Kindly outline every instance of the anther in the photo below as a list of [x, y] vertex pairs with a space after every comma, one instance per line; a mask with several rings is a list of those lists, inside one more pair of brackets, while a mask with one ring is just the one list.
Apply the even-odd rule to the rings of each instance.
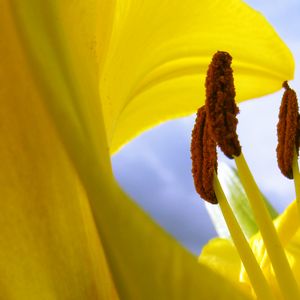
[[214, 139], [225, 155], [232, 159], [235, 156], [239, 156], [241, 152], [241, 148], [236, 131], [238, 121], [236, 117], [239, 111], [239, 110], [235, 103], [235, 92], [233, 76], [233, 72], [231, 66], [232, 57], [227, 52], [219, 51], [214, 54], [211, 64], [209, 66], [206, 79], [206, 103], [207, 121], [210, 127]]
[[297, 155], [298, 153], [300, 132], [300, 123], [299, 118], [297, 97], [295, 91], [289, 87], [289, 86], [286, 80], [283, 84], [285, 91], [283, 95], [279, 113], [279, 120], [277, 126], [278, 143], [276, 151], [277, 151], [277, 159], [278, 165], [283, 175], [290, 179], [293, 179], [293, 173], [292, 169], [293, 163], [293, 157], [296, 149]]
[[192, 170], [193, 177], [196, 190], [203, 199], [213, 204], [217, 204], [218, 202], [214, 191], [213, 184], [214, 172], [217, 166], [217, 160], [216, 143], [211, 137], [207, 124], [206, 119], [206, 113], [204, 105], [203, 107], [199, 108], [192, 133], [191, 148]]

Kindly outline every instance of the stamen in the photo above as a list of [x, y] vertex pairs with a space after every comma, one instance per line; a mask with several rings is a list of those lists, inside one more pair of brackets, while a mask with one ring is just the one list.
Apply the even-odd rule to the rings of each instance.
[[284, 175], [290, 179], [294, 179], [294, 184], [296, 195], [296, 200], [298, 208], [298, 220], [300, 216], [300, 178], [298, 162], [299, 149], [300, 131], [300, 119], [298, 111], [298, 105], [297, 96], [294, 90], [291, 89], [286, 80], [283, 84], [285, 91], [282, 98], [279, 115], [279, 121], [277, 127], [278, 140], [277, 153], [277, 157], [278, 165], [283, 175]]
[[[282, 98], [279, 115], [279, 121], [277, 125], [278, 144], [276, 149], [277, 153], [277, 159], [278, 165], [283, 175], [290, 179], [293, 179], [293, 161], [294, 153], [298, 158], [299, 140], [300, 135], [299, 132], [299, 118], [297, 97], [295, 91], [291, 89], [286, 80], [283, 84], [285, 91]], [[296, 155], [295, 152], [295, 146], [296, 148]]]
[[213, 204], [217, 204], [219, 199], [220, 207], [229, 230], [234, 243], [238, 251], [253, 288], [258, 298], [261, 299], [272, 300], [273, 296], [269, 286], [249, 245], [234, 215], [218, 180], [216, 173], [217, 160], [216, 145], [215, 141], [212, 139], [207, 124], [205, 107], [203, 105], [198, 111], [192, 135], [191, 149], [192, 169], [195, 187], [200, 196], [207, 201]]
[[[207, 174], [207, 169], [203, 167], [204, 156], [209, 157], [205, 150], [215, 149], [212, 139], [219, 145], [224, 154], [230, 158], [234, 158], [236, 163], [239, 174], [247, 195], [263, 240], [269, 257], [273, 267], [282, 295], [286, 299], [300, 299], [299, 287], [292, 271], [290, 267], [285, 253], [265, 203], [258, 187], [251, 173], [242, 153], [236, 130], [238, 122], [236, 116], [239, 111], [234, 101], [235, 95], [235, 91], [233, 81], [233, 72], [231, 68], [231, 56], [225, 52], [218, 51], [214, 56], [208, 70], [206, 81], [206, 100], [205, 109], [201, 108], [198, 112], [199, 118], [193, 132], [192, 150], [193, 168], [193, 174], [196, 188], [199, 193], [206, 193], [203, 183]], [[216, 161], [209, 160], [209, 185], [210, 191], [213, 191], [213, 204], [216, 198], [219, 201], [225, 220], [230, 223], [231, 216], [228, 217], [227, 207], [218, 183], [217, 176], [212, 175]], [[284, 132], [286, 133], [287, 128], [293, 127], [295, 134], [292, 148], [298, 150], [300, 135], [300, 124], [298, 110], [297, 108], [296, 120], [293, 126], [284, 122]], [[285, 82], [286, 95], [292, 95], [291, 90]], [[285, 148], [280, 153], [286, 155], [290, 150]], [[241, 247], [240, 241], [238, 237], [236, 248]], [[287, 119], [291, 109], [286, 110]], [[286, 142], [284, 137], [284, 146]], [[212, 138], [208, 135], [211, 133]], [[209, 139], [208, 143], [205, 139]], [[208, 201], [212, 199], [208, 197]]]
[[232, 58], [228, 53], [219, 51], [214, 56], [212, 62], [209, 67], [206, 82], [206, 103], [207, 121], [213, 136], [213, 137], [224, 153], [230, 158], [234, 157], [241, 180], [244, 187], [265, 245], [284, 299], [300, 299], [299, 289], [288, 262], [286, 255], [277, 235], [274, 225], [258, 187], [248, 167], [241, 150], [236, 131], [238, 109], [234, 101], [235, 95], [235, 91], [233, 83], [233, 73], [230, 66]]
[[211, 64], [209, 66], [206, 79], [206, 109], [208, 122], [211, 129], [212, 135], [215, 140], [226, 156], [233, 159], [233, 156], [239, 156], [241, 152], [241, 148], [236, 131], [238, 121], [236, 117], [239, 111], [239, 110], [234, 101], [235, 95], [235, 90], [233, 82], [233, 72], [231, 66], [232, 57], [226, 52], [220, 51], [214, 54]]
[[213, 187], [213, 183], [214, 171], [217, 166], [217, 159], [216, 144], [211, 137], [206, 124], [206, 113], [204, 105], [203, 107], [199, 108], [195, 122], [194, 128], [192, 132], [191, 150], [192, 168], [192, 172], [194, 180], [194, 183], [196, 190], [203, 199], [213, 204], [217, 204], [218, 203]]
[[220, 207], [234, 243], [238, 251], [253, 288], [258, 298], [261, 299], [272, 300], [273, 296], [269, 286], [249, 245], [230, 207], [216, 175], [217, 156], [216, 149], [216, 143], [211, 137], [207, 124], [205, 107], [203, 105], [198, 111], [192, 135], [191, 149], [192, 165], [192, 171], [194, 179], [195, 187], [200, 196], [207, 201], [213, 204], [217, 204], [219, 199]]

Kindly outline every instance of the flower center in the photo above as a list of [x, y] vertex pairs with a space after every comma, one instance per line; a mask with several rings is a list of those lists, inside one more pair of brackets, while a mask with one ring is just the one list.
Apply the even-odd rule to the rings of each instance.
[[[206, 97], [205, 106], [199, 109], [192, 137], [191, 151], [193, 163], [193, 174], [196, 190], [205, 200], [213, 204], [219, 204], [233, 241], [237, 249], [254, 291], [259, 299], [274, 299], [274, 296], [254, 255], [228, 203], [217, 177], [215, 170], [217, 165], [216, 144], [220, 147], [224, 154], [230, 158], [234, 158], [240, 178], [246, 193], [270, 260], [282, 295], [284, 299], [300, 299], [300, 292], [284, 251], [261, 193], [250, 171], [242, 152], [236, 131], [238, 121], [236, 117], [239, 110], [235, 103], [235, 92], [233, 80], [233, 72], [231, 68], [231, 57], [227, 52], [219, 51], [214, 55], [208, 69], [206, 81]], [[280, 111], [278, 129], [278, 135], [279, 143], [277, 148], [278, 164], [283, 174], [290, 178], [295, 177], [295, 181], [300, 179], [297, 162], [299, 142], [299, 117], [297, 100], [295, 92], [288, 87], [287, 83], [284, 83], [285, 91]], [[300, 195], [299, 187], [295, 184], [296, 191]]]

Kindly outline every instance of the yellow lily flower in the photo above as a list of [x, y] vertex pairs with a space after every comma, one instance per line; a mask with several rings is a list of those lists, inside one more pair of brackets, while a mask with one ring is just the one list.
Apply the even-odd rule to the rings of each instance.
[[1, 189], [0, 264], [0, 294], [3, 299], [240, 299], [250, 298], [236, 283], [230, 281], [197, 260], [159, 227], [125, 195], [114, 180], [110, 163], [110, 154], [141, 131], [162, 121], [193, 112], [203, 102], [205, 73], [212, 54], [219, 49], [227, 49], [235, 59], [236, 89], [240, 101], [267, 94], [279, 89], [283, 80], [292, 79], [294, 66], [290, 52], [264, 18], [241, 1], [201, 1], [197, 0], [179, 1], [99, 0], [69, 1], [65, 0], [41, 1], [3, 0], [0, 4], [0, 55], [1, 59], [0, 76], [0, 133], [1, 137], [0, 156], [1, 161], [0, 184]]

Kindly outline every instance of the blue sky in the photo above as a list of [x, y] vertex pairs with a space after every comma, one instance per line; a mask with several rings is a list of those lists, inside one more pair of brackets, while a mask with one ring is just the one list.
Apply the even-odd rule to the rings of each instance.
[[[194, 116], [171, 121], [144, 133], [126, 146], [112, 158], [114, 172], [117, 179], [124, 190], [152, 216], [155, 220], [195, 254], [199, 253], [202, 247], [208, 240], [217, 235], [207, 213], [204, 203], [195, 192], [191, 175], [190, 146], [190, 136], [194, 121]], [[277, 142], [276, 131], [277, 117], [282, 91], [270, 96], [241, 104], [239, 118], [238, 131], [244, 154], [257, 181], [262, 191], [280, 212], [291, 202], [294, 197], [293, 182], [283, 177], [277, 167], [275, 150]], [[297, 70], [300, 60], [300, 20], [299, 16], [300, 8], [300, 1], [296, 0], [283, 1], [285, 0], [250, 0], [246, 2], [259, 11], [266, 17], [289, 47], [293, 53], [296, 63], [296, 69], [295, 80], [289, 83], [300, 94], [300, 74]], [[230, 164], [233, 163], [221, 155], [218, 159]]]

